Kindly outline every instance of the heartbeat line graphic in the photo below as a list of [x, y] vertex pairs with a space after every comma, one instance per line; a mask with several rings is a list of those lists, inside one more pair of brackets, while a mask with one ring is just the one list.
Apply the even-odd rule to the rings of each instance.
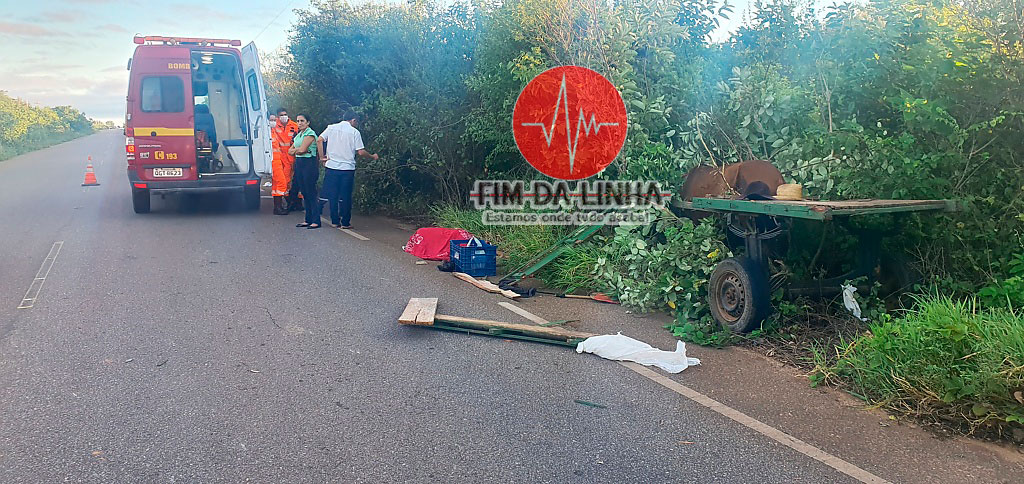
[[581, 129], [588, 138], [592, 130], [596, 135], [603, 126], [618, 126], [619, 122], [609, 123], [597, 123], [595, 114], [591, 113], [589, 122], [580, 107], [574, 136], [570, 136], [570, 118], [565, 74], [563, 74], [554, 113], [551, 122], [550, 131], [544, 123], [519, 123], [524, 127], [540, 127], [548, 148], [551, 144], [558, 119], [559, 111], [564, 103], [564, 116], [567, 136], [566, 140], [569, 156], [569, 172], [573, 172], [575, 157]]

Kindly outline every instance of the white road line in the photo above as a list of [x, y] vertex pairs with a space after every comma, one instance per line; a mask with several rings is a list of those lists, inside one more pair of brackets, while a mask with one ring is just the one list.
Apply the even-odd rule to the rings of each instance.
[[[337, 228], [338, 230], [354, 237], [362, 241], [366, 241], [370, 240], [370, 239], [350, 229]], [[322, 215], [321, 220], [325, 223], [322, 225], [329, 225], [331, 221]]]
[[[679, 383], [640, 364], [629, 362], [618, 362], [622, 365], [664, 387], [734, 421], [779, 443], [797, 451], [861, 482], [876, 484], [890, 484], [888, 481], [838, 457], [832, 455], [816, 447], [721, 403], [699, 392]], [[511, 303], [503, 302], [497, 304], [541, 325], [547, 323], [545, 319]]]
[[366, 241], [371, 240], [370, 239], [350, 229], [347, 229], [339, 228], [339, 230], [348, 234], [358, 239], [364, 241]]
[[888, 481], [838, 457], [832, 455], [816, 447], [755, 419], [739, 411], [727, 406], [646, 367], [633, 362], [619, 362], [624, 366], [645, 377], [697, 403], [738, 423], [799, 452], [857, 480], [866, 483], [888, 484]]
[[520, 307], [508, 302], [500, 302], [497, 304], [503, 307], [522, 316], [527, 319], [537, 324], [542, 325], [550, 322]]
[[40, 292], [51, 269], [63, 245], [64, 241], [58, 241], [53, 244], [47, 256], [43, 262], [17, 309], [25, 309], [32, 308], [37, 300]]

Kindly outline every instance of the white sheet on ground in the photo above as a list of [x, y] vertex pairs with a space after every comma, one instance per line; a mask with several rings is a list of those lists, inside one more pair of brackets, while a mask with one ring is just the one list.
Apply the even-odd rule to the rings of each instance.
[[659, 350], [643, 342], [619, 334], [613, 335], [603, 335], [590, 337], [579, 343], [576, 350], [579, 353], [588, 352], [607, 359], [621, 361], [631, 361], [647, 366], [656, 366], [670, 373], [679, 373], [689, 366], [701, 364], [698, 358], [688, 358], [686, 355], [685, 344], [678, 340], [675, 352]]

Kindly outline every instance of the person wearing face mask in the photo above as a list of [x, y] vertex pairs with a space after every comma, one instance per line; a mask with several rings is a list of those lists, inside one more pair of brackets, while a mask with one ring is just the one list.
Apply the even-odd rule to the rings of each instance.
[[[292, 183], [306, 200], [314, 201], [318, 200], [317, 189], [317, 183], [319, 176], [316, 139], [317, 135], [309, 126], [309, 115], [299, 113], [296, 117], [298, 132], [293, 139], [293, 143], [288, 152], [295, 157], [294, 176]], [[295, 226], [311, 229], [320, 228], [320, 205], [316, 203], [305, 203], [305, 221]]]
[[294, 137], [298, 132], [298, 127], [295, 122], [289, 120], [287, 110], [282, 108], [277, 111], [277, 122], [271, 130], [272, 142], [274, 148], [272, 166], [272, 187], [271, 192], [274, 202], [274, 215], [288, 215], [288, 209], [285, 202], [285, 198], [288, 194], [293, 173], [294, 156], [288, 152], [292, 146]]

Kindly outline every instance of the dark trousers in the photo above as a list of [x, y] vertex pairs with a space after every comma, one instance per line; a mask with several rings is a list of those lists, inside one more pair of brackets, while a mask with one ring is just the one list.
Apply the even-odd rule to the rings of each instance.
[[[298, 165], [299, 161], [303, 157], [296, 157], [293, 166], [292, 182], [286, 199], [288, 203], [289, 207], [297, 206], [301, 201], [299, 194], [302, 187], [300, 182], [298, 182], [299, 174], [299, 169]], [[308, 197], [304, 193], [302, 197]]]
[[[330, 214], [332, 223], [344, 226], [350, 225], [351, 220], [352, 195], [354, 183], [354, 170], [338, 170], [327, 168], [325, 173], [323, 190], [326, 200], [330, 207]], [[339, 214], [339, 203], [340, 205], [340, 217]]]
[[311, 224], [320, 224], [320, 205], [316, 202], [318, 198], [317, 191], [317, 184], [319, 177], [318, 163], [315, 157], [297, 157], [294, 167], [295, 175], [292, 181], [292, 185], [302, 194], [305, 200], [305, 222]]

